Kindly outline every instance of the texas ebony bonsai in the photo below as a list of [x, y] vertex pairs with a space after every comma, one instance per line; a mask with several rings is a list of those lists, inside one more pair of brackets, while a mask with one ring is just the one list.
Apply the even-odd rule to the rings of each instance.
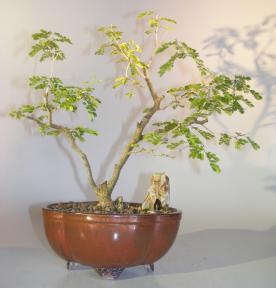
[[[65, 55], [61, 48], [63, 44], [73, 44], [69, 38], [56, 32], [42, 30], [32, 35], [34, 43], [29, 55], [39, 57], [40, 62], [49, 61], [50, 71], [48, 76], [42, 76], [34, 75], [29, 78], [29, 85], [42, 100], [36, 105], [26, 104], [11, 112], [11, 116], [17, 119], [26, 119], [35, 122], [42, 135], [64, 136], [72, 148], [79, 156], [83, 163], [91, 190], [96, 193], [98, 201], [97, 206], [94, 202], [53, 205], [52, 209], [63, 209], [70, 211], [113, 213], [143, 213], [141, 205], [130, 206], [123, 202], [122, 197], [113, 202], [111, 196], [126, 161], [135, 153], [159, 154], [161, 156], [173, 156], [175, 152], [186, 150], [191, 158], [208, 161], [212, 170], [219, 173], [220, 169], [218, 156], [207, 149], [208, 141], [226, 146], [233, 145], [236, 149], [240, 149], [249, 143], [256, 151], [259, 147], [249, 136], [238, 132], [230, 135], [223, 132], [218, 133], [208, 127], [209, 118], [218, 114], [226, 114], [230, 116], [236, 113], [244, 113], [246, 109], [255, 106], [250, 98], [260, 100], [262, 96], [250, 87], [249, 83], [250, 77], [239, 75], [233, 76], [215, 73], [206, 67], [196, 50], [190, 47], [184, 42], [174, 39], [169, 39], [165, 42], [159, 42], [159, 35], [164, 29], [169, 31], [176, 21], [170, 18], [162, 17], [151, 11], [147, 11], [138, 15], [137, 20], [146, 21], [146, 35], [152, 43], [152, 52], [150, 56], [146, 57], [142, 47], [133, 40], [125, 40], [121, 31], [114, 25], [99, 28], [99, 32], [103, 34], [106, 39], [94, 54], [99, 55], [110, 54], [115, 63], [119, 62], [125, 69], [123, 74], [115, 78], [113, 88], [117, 89], [123, 86], [127, 97], [134, 97], [139, 87], [151, 100], [151, 105], [145, 107], [140, 113], [140, 118], [126, 146], [122, 148], [117, 162], [109, 179], [100, 184], [96, 182], [93, 172], [93, 168], [85, 153], [78, 143], [85, 141], [86, 133], [94, 136], [99, 133], [90, 127], [77, 126], [72, 127], [56, 122], [55, 115], [62, 110], [75, 114], [81, 107], [85, 109], [92, 123], [97, 115], [96, 111], [101, 102], [99, 98], [94, 96], [94, 88], [88, 83], [83, 86], [75, 86], [64, 84], [62, 80], [54, 76], [54, 67], [56, 62], [65, 60]], [[168, 83], [165, 91], [158, 92], [151, 78], [152, 73], [158, 73], [161, 78], [166, 73], [170, 73], [177, 61], [181, 61], [189, 58], [193, 61], [200, 77], [200, 81], [195, 83], [183, 83], [179, 86], [173, 87]], [[160, 54], [166, 54], [167, 60], [160, 65], [158, 71], [153, 71], [152, 66], [153, 61], [158, 64]], [[159, 122], [154, 121], [154, 115], [166, 112], [167, 120]], [[176, 118], [175, 111], [183, 110], [183, 116], [180, 120]], [[149, 132], [145, 132], [146, 127]]]

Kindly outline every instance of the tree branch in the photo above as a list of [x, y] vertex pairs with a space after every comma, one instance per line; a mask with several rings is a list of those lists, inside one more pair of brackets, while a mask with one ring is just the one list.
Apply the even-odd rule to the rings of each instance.
[[[89, 161], [86, 155], [77, 144], [75, 139], [72, 134], [70, 129], [68, 127], [52, 123], [52, 119], [49, 124], [50, 127], [59, 131], [63, 134], [71, 146], [74, 151], [78, 154], [82, 161], [86, 170], [87, 175], [89, 184], [92, 190], [96, 192], [97, 194], [98, 188], [98, 187], [94, 179]], [[39, 125], [44, 124], [43, 122], [33, 116], [26, 116], [26, 118], [31, 120], [35, 122]], [[51, 111], [48, 112], [51, 114]]]
[[[92, 170], [88, 159], [86, 155], [80, 148], [76, 143], [75, 139], [72, 135], [71, 131], [67, 128], [66, 130], [63, 130], [63, 133], [74, 151], [77, 153], [83, 162], [84, 166], [86, 170], [87, 175], [89, 184], [92, 189], [97, 195], [98, 187], [93, 177]], [[55, 124], [54, 126], [56, 126]]]
[[108, 192], [110, 196], [118, 180], [121, 171], [126, 162], [130, 156], [132, 151], [137, 143], [142, 139], [143, 132], [150, 120], [156, 112], [160, 110], [160, 104], [164, 97], [160, 97], [155, 91], [150, 78], [146, 69], [143, 69], [144, 78], [154, 103], [152, 107], [148, 109], [148, 111], [144, 114], [142, 118], [137, 124], [136, 130], [134, 132], [129, 143], [125, 147], [117, 163], [114, 167], [112, 175], [108, 183]]

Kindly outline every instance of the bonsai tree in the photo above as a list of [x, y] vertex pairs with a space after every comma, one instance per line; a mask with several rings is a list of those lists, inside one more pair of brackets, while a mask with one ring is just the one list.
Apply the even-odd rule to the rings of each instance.
[[[62, 110], [75, 114], [81, 107], [85, 109], [91, 122], [95, 119], [100, 100], [94, 96], [94, 88], [88, 83], [81, 87], [64, 84], [62, 80], [54, 75], [54, 67], [56, 62], [65, 60], [65, 55], [61, 48], [63, 44], [73, 44], [69, 38], [56, 32], [47, 31], [42, 29], [31, 36], [35, 42], [29, 54], [31, 57], [38, 56], [41, 62], [48, 61], [50, 65], [50, 71], [48, 76], [30, 76], [29, 85], [37, 94], [42, 101], [36, 105], [26, 104], [11, 112], [11, 116], [17, 119], [26, 119], [35, 122], [42, 135], [64, 136], [73, 149], [79, 156], [83, 163], [91, 190], [95, 192], [99, 201], [97, 207], [103, 211], [111, 211], [115, 209], [111, 196], [124, 165], [132, 154], [142, 152], [164, 156], [173, 156], [175, 152], [186, 150], [191, 158], [202, 160], [206, 159], [214, 172], [220, 173], [219, 159], [216, 154], [208, 150], [207, 145], [209, 140], [220, 145], [232, 145], [239, 150], [248, 143], [256, 150], [260, 147], [248, 136], [239, 132], [230, 135], [223, 132], [219, 133], [212, 131], [208, 125], [209, 119], [213, 116], [219, 114], [226, 114], [230, 116], [236, 113], [244, 113], [246, 109], [254, 106], [251, 99], [261, 99], [261, 95], [250, 87], [249, 81], [250, 77], [239, 75], [232, 76], [215, 73], [206, 67], [196, 50], [190, 47], [184, 42], [170, 39], [165, 42], [159, 43], [159, 35], [164, 29], [169, 30], [177, 22], [171, 18], [162, 17], [151, 11], [147, 11], [137, 15], [138, 20], [147, 22], [145, 33], [153, 45], [152, 54], [147, 58], [141, 46], [133, 40], [125, 40], [121, 31], [114, 25], [99, 28], [99, 32], [103, 34], [106, 39], [94, 54], [99, 55], [109, 54], [115, 62], [119, 62], [124, 69], [124, 73], [115, 78], [113, 88], [117, 89], [123, 86], [127, 89], [126, 97], [133, 97], [137, 88], [142, 89], [151, 100], [151, 104], [143, 108], [138, 122], [127, 145], [123, 148], [110, 178], [102, 183], [96, 183], [93, 173], [93, 168], [87, 156], [78, 143], [85, 141], [86, 133], [95, 136], [99, 133], [92, 128], [80, 125], [75, 127], [70, 127], [56, 121], [55, 114]], [[176, 62], [190, 58], [194, 63], [199, 73], [200, 81], [195, 83], [183, 83], [179, 86], [174, 87], [167, 83], [165, 91], [158, 92], [151, 78], [153, 61], [158, 62], [159, 54], [164, 54], [169, 58], [159, 66], [158, 73], [160, 77], [172, 71]], [[167, 120], [161, 121], [154, 121], [154, 115], [163, 113], [166, 109]], [[181, 111], [182, 119], [177, 119], [175, 113]]]

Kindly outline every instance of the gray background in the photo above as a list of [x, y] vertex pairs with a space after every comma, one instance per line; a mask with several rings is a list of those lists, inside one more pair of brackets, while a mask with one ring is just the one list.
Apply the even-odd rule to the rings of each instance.
[[[0, 23], [1, 102], [0, 109], [0, 178], [0, 247], [36, 247], [47, 246], [41, 227], [40, 208], [47, 203], [55, 201], [85, 200], [94, 198], [88, 188], [81, 164], [63, 140], [41, 137], [31, 123], [17, 121], [7, 117], [7, 112], [17, 105], [33, 101], [36, 97], [27, 87], [28, 75], [48, 73], [48, 67], [28, 58], [27, 53], [31, 45], [31, 34], [41, 28], [57, 31], [69, 36], [75, 44], [66, 49], [67, 61], [56, 66], [55, 73], [67, 83], [78, 84], [95, 76], [104, 82], [97, 84], [95, 93], [102, 101], [97, 120], [92, 124], [101, 134], [97, 137], [92, 136], [82, 145], [92, 161], [97, 181], [101, 181], [110, 175], [112, 167], [137, 120], [143, 104], [148, 102], [147, 93], [136, 95], [131, 101], [123, 97], [123, 93], [111, 90], [111, 79], [118, 71], [109, 58], [93, 56], [100, 39], [96, 31], [99, 25], [115, 24], [127, 31], [125, 35], [139, 41], [141, 37], [133, 17], [140, 11], [153, 9], [162, 15], [176, 19], [178, 23], [171, 36], [184, 40], [199, 51], [211, 69], [227, 72], [246, 73], [254, 77], [254, 87], [264, 93], [264, 101], [243, 116], [216, 118], [211, 124], [215, 130], [242, 131], [251, 134], [261, 146], [260, 152], [245, 151], [236, 153], [231, 149], [218, 150], [211, 143], [210, 150], [218, 152], [221, 159], [222, 172], [219, 176], [212, 172], [206, 163], [193, 162], [184, 154], [176, 160], [154, 158], [143, 155], [134, 155], [124, 169], [113, 196], [123, 195], [128, 201], [142, 201], [149, 182], [150, 174], [157, 171], [166, 171], [171, 178], [171, 203], [184, 211], [179, 237], [173, 251], [166, 257], [172, 257], [183, 272], [227, 266], [276, 256], [276, 176], [275, 85], [276, 81], [275, 58], [276, 6], [273, 0], [222, 1], [218, 0], [154, 1], [94, 1], [82, 0], [76, 1], [0, 0]], [[176, 72], [167, 75], [161, 80], [153, 73], [154, 84], [162, 89], [168, 80], [172, 85], [197, 80], [197, 76], [191, 63], [177, 63]], [[80, 120], [85, 123], [85, 117], [80, 115]], [[183, 263], [183, 257], [190, 260]]]

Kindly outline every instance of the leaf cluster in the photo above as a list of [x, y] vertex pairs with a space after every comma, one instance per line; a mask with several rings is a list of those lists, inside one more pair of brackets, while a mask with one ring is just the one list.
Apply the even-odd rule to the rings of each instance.
[[194, 49], [189, 46], [184, 42], [180, 42], [176, 40], [173, 41], [165, 42], [162, 45], [156, 49], [155, 53], [156, 55], [161, 53], [165, 51], [169, 48], [172, 48], [173, 53], [170, 57], [165, 63], [161, 65], [159, 69], [159, 73], [160, 77], [164, 75], [166, 73], [172, 70], [177, 59], [184, 59], [188, 57], [192, 59], [195, 63], [202, 76], [205, 76], [211, 73], [209, 69], [205, 66], [203, 61], [199, 56], [198, 52]]
[[[134, 40], [124, 41], [122, 37], [123, 33], [118, 30], [117, 26], [112, 25], [107, 27], [101, 27], [97, 30], [100, 32], [106, 37], [107, 41], [100, 46], [95, 53], [97, 55], [104, 55], [106, 52], [111, 55], [115, 57], [115, 61], [121, 63], [125, 63], [125, 74], [121, 76], [115, 78], [113, 88], [115, 89], [122, 86], [129, 84], [134, 87], [141, 86], [139, 78], [142, 74], [142, 70], [147, 68], [147, 65], [141, 60], [140, 56], [142, 52], [141, 48]], [[131, 97], [133, 94], [133, 87], [131, 89], [125, 96]]]
[[147, 20], [147, 24], [148, 26], [146, 30], [145, 29], [145, 34], [149, 35], [155, 33], [157, 33], [160, 28], [162, 28], [166, 30], [171, 30], [171, 26], [167, 26], [170, 24], [177, 24], [177, 23], [174, 19], [166, 17], [162, 17], [157, 14], [153, 11], [146, 11], [137, 15], [137, 19], [140, 20], [146, 18]]
[[[74, 138], [84, 142], [84, 134], [97, 135], [95, 130], [81, 126], [71, 128], [61, 125], [53, 124], [52, 119], [54, 112], [61, 110], [64, 110], [68, 112], [76, 112], [81, 106], [85, 109], [88, 115], [89, 120], [92, 122], [97, 115], [96, 110], [100, 103], [99, 99], [93, 96], [94, 88], [88, 83], [82, 87], [78, 86], [69, 86], [64, 84], [60, 78], [52, 76], [40, 76], [36, 75], [29, 78], [29, 85], [41, 99], [41, 102], [37, 105], [24, 105], [10, 112], [10, 116], [19, 119], [25, 118], [30, 119], [37, 123], [40, 134], [47, 135], [57, 136], [62, 132], [69, 131]], [[33, 56], [40, 53], [40, 61], [43, 61], [47, 59], [51, 60], [52, 63], [57, 60], [64, 60], [65, 56], [59, 45], [61, 43], [72, 44], [71, 40], [67, 37], [59, 33], [48, 31], [42, 29], [37, 33], [33, 34], [32, 36], [36, 43], [32, 48], [29, 54]]]
[[37, 33], [32, 34], [33, 41], [34, 39], [36, 43], [32, 46], [31, 50], [28, 55], [32, 57], [38, 54], [40, 54], [40, 58], [39, 59], [41, 62], [47, 59], [63, 60], [65, 59], [65, 55], [63, 51], [61, 50], [60, 45], [62, 43], [72, 44], [71, 40], [67, 37], [59, 33], [55, 32], [47, 31], [43, 29], [42, 29]]

